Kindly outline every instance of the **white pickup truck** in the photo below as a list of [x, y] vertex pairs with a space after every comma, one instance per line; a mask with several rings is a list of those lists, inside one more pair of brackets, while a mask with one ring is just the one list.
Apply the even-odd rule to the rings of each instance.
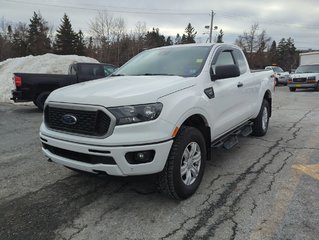
[[296, 70], [294, 74], [291, 74], [291, 78], [288, 81], [288, 86], [291, 92], [295, 92], [297, 90], [295, 89], [300, 89], [311, 88], [319, 90], [319, 63], [317, 64], [312, 64], [300, 65]]
[[270, 117], [274, 84], [271, 71], [251, 72], [244, 55], [237, 46], [224, 44], [190, 44], [157, 48], [143, 51], [115, 72], [111, 77], [73, 85], [56, 90], [49, 95], [45, 105], [43, 122], [40, 129], [40, 138], [43, 144], [42, 151], [50, 160], [72, 169], [94, 173], [101, 173], [118, 176], [143, 175], [157, 173], [160, 192], [176, 199], [186, 199], [194, 193], [202, 180], [206, 160], [210, 160], [212, 147], [221, 147], [229, 148], [237, 143], [239, 134], [246, 136], [250, 134], [258, 136], [262, 136], [266, 134]]

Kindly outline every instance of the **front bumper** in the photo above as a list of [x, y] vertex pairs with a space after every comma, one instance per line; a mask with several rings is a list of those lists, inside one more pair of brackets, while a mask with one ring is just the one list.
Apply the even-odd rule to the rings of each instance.
[[[65, 166], [92, 173], [100, 172], [104, 172], [110, 175], [119, 176], [144, 175], [156, 173], [162, 171], [164, 167], [173, 142], [172, 139], [163, 142], [131, 146], [103, 146], [89, 145], [78, 143], [65, 141], [46, 136], [40, 133], [40, 138], [44, 146], [42, 150], [46, 157], [57, 163], [61, 164]], [[115, 162], [114, 164], [107, 164], [101, 163], [95, 164], [78, 161], [74, 159], [54, 153], [49, 150], [50, 148], [45, 147], [46, 145], [71, 152], [75, 152], [75, 155], [80, 154], [94, 156], [101, 156], [113, 158]], [[155, 153], [153, 160], [147, 163], [131, 164], [127, 161], [125, 155], [129, 152], [148, 151], [152, 149]]]
[[296, 83], [292, 82], [294, 83], [288, 83], [288, 85], [286, 86], [293, 88], [316, 88], [318, 87], [318, 83]]

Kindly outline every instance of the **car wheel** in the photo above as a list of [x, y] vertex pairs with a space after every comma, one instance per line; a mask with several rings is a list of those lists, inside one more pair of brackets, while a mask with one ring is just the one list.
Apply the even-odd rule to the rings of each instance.
[[296, 90], [297, 89], [293, 87], [289, 87], [289, 89], [291, 92], [295, 92]]
[[159, 189], [164, 194], [173, 199], [185, 199], [194, 194], [199, 186], [202, 179], [205, 167], [206, 156], [207, 152], [206, 147], [205, 140], [201, 132], [197, 129], [193, 127], [182, 127], [175, 139], [165, 166], [162, 172], [158, 176]]
[[37, 97], [35, 101], [35, 104], [42, 112], [44, 108], [44, 104], [46, 100], [50, 93], [51, 92], [44, 92], [40, 93]]
[[259, 112], [258, 116], [253, 120], [253, 124], [252, 128], [253, 130], [252, 135], [257, 136], [263, 136], [267, 133], [269, 122], [269, 118], [270, 108], [269, 103], [267, 100], [263, 99], [262, 105]]

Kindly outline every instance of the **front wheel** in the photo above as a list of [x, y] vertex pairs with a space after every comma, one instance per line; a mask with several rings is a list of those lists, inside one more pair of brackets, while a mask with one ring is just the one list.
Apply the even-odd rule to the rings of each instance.
[[159, 187], [161, 192], [171, 198], [178, 199], [185, 199], [194, 194], [199, 186], [202, 179], [205, 167], [206, 156], [207, 152], [206, 147], [205, 140], [201, 132], [197, 129], [193, 127], [182, 127], [175, 139], [165, 166], [162, 172], [159, 174], [158, 179]]
[[259, 112], [258, 116], [253, 120], [253, 124], [252, 128], [253, 130], [252, 135], [257, 136], [264, 136], [267, 132], [269, 123], [269, 119], [270, 107], [269, 103], [267, 100], [263, 99], [262, 105]]

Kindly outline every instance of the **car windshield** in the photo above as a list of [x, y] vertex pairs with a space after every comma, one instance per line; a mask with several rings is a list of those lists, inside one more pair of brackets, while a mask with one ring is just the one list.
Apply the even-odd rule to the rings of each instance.
[[304, 65], [300, 66], [296, 69], [295, 73], [319, 73], [319, 65]]
[[203, 67], [211, 48], [210, 46], [188, 46], [182, 47], [176, 47], [158, 48], [144, 51], [135, 57], [115, 72], [113, 76], [123, 76], [131, 75], [129, 76], [144, 75], [175, 75], [185, 77], [193, 77], [199, 75]]
[[278, 67], [273, 67], [273, 71], [279, 73], [284, 72], [282, 68]]

